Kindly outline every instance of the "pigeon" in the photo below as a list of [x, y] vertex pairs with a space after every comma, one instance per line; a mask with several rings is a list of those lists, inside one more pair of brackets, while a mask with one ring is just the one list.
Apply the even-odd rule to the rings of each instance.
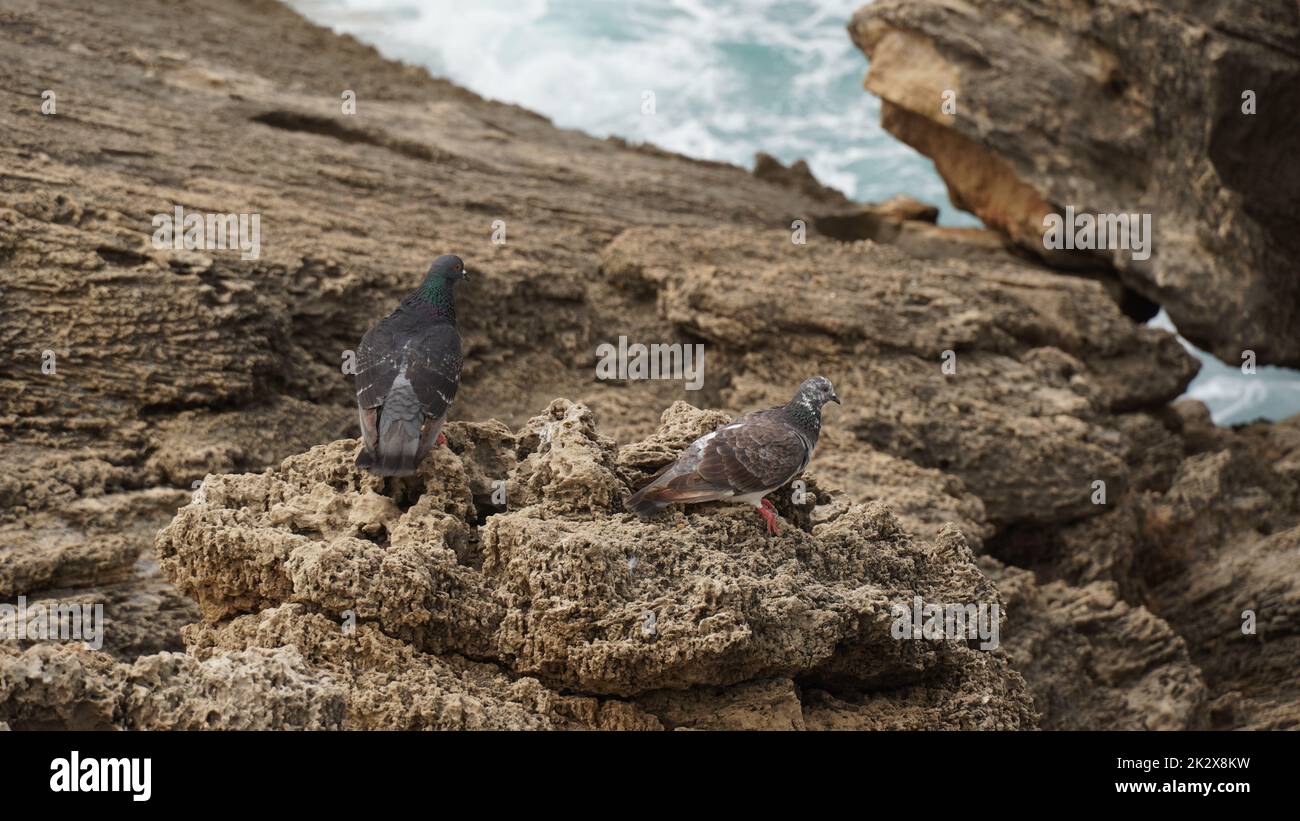
[[769, 533], [779, 535], [774, 506], [763, 497], [801, 473], [810, 462], [820, 431], [822, 406], [829, 401], [840, 402], [829, 380], [819, 375], [804, 381], [792, 399], [786, 404], [747, 414], [695, 440], [676, 461], [666, 466], [645, 486], [625, 500], [625, 508], [643, 517], [657, 512], [673, 502], [694, 503], [719, 500], [730, 500], [755, 505], [764, 519]]
[[457, 392], [463, 360], [460, 337], [457, 328], [453, 292], [455, 285], [469, 276], [460, 257], [445, 254], [433, 261], [419, 289], [406, 296], [394, 311], [374, 325], [363, 337], [358, 350], [355, 384], [363, 447], [356, 460], [357, 466], [379, 476], [402, 476], [414, 474], [435, 443], [446, 444], [441, 432], [449, 408]]

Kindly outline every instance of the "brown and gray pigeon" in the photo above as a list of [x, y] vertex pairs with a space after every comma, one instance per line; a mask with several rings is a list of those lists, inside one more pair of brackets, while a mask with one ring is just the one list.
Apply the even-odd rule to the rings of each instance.
[[774, 506], [763, 497], [792, 479], [804, 470], [811, 460], [820, 430], [822, 406], [829, 401], [840, 402], [829, 379], [818, 376], [805, 380], [789, 403], [745, 415], [694, 441], [677, 460], [661, 470], [650, 483], [630, 496], [624, 508], [646, 517], [673, 503], [694, 503], [719, 500], [730, 500], [755, 505], [763, 517], [770, 533], [779, 535]]
[[457, 391], [463, 361], [453, 296], [454, 285], [468, 277], [461, 258], [446, 254], [435, 259], [419, 288], [403, 299], [397, 309], [374, 325], [363, 337], [358, 352], [355, 382], [363, 445], [355, 463], [374, 474], [384, 476], [412, 475], [436, 442], [446, 442], [440, 432]]

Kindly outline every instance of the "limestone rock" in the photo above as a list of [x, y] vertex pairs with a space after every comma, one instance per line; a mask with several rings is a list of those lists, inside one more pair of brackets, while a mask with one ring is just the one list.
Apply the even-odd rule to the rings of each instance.
[[204, 661], [185, 654], [167, 652], [141, 657], [131, 664], [115, 662], [105, 654], [64, 645], [41, 644], [21, 652], [0, 647], [0, 716], [14, 729], [60, 729], [81, 730], [136, 729], [340, 729], [344, 711], [343, 691], [327, 676], [306, 667], [298, 653], [292, 649], [242, 650]]
[[[498, 425], [464, 426], [448, 439], [463, 451], [438, 448], [410, 483], [368, 476], [354, 467], [355, 439], [320, 446], [261, 475], [208, 477], [199, 496], [158, 536], [161, 564], [180, 589], [198, 598], [207, 625], [185, 631], [192, 650], [207, 659], [237, 648], [290, 646], [349, 682], [349, 726], [752, 726], [745, 700], [782, 704], [783, 725], [800, 726], [798, 700], [788, 686], [778, 698], [764, 682], [790, 680], [839, 692], [873, 692], [906, 686], [981, 662], [962, 642], [900, 641], [891, 636], [892, 604], [923, 598], [946, 602], [997, 602], [997, 590], [979, 571], [960, 531], [945, 527], [932, 542], [912, 538], [881, 503], [843, 506], [771, 538], [749, 508], [714, 504], [694, 506], [645, 521], [619, 510], [628, 486], [619, 472], [648, 472], [671, 456], [671, 445], [718, 418], [680, 405], [665, 412], [662, 430], [621, 457], [581, 405], [558, 400], [522, 428], [509, 448]], [[1031, 726], [1034, 717], [1017, 675], [1000, 658], [980, 674], [999, 696], [982, 711], [991, 726]], [[487, 455], [493, 462], [513, 451], [508, 508], [479, 523], [466, 476], [484, 470], [465, 462]], [[476, 691], [450, 681], [467, 657], [483, 662]], [[461, 538], [476, 545], [481, 565], [462, 563], [448, 543]], [[733, 692], [741, 701], [706, 720], [699, 705]], [[927, 713], [931, 726], [967, 726], [955, 713]], [[381, 527], [368, 536], [358, 506], [379, 516]], [[502, 673], [536, 682], [525, 699]], [[412, 693], [387, 709], [376, 690]], [[587, 702], [566, 701], [559, 690], [589, 694]], [[391, 498], [392, 506], [367, 502], [372, 495]]]

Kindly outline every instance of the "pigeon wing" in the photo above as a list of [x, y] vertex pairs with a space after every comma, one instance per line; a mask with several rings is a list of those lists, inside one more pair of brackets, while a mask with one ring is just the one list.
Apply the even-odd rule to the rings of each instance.
[[809, 442], [802, 434], [779, 415], [779, 408], [748, 415], [697, 441], [678, 463], [679, 474], [664, 483], [664, 497], [682, 501], [727, 495], [742, 496], [779, 487], [806, 467], [810, 456]]
[[372, 452], [377, 445], [379, 436], [379, 411], [400, 370], [401, 352], [396, 343], [393, 321], [391, 316], [370, 327], [363, 337], [357, 352], [354, 378], [361, 431], [367, 452]]
[[362, 410], [382, 406], [390, 388], [399, 375], [404, 375], [411, 383], [426, 415], [440, 417], [454, 400], [463, 363], [459, 333], [453, 325], [440, 323], [409, 332], [393, 321], [397, 314], [373, 326], [364, 336], [357, 353], [355, 382], [358, 407]]
[[355, 384], [358, 407], [363, 410], [375, 408], [381, 405], [398, 374], [401, 362], [401, 350], [397, 344], [391, 323], [386, 318], [369, 329], [363, 337], [356, 356]]
[[435, 419], [442, 418], [447, 412], [457, 393], [463, 361], [460, 338], [455, 325], [440, 323], [425, 327], [413, 340], [408, 349], [406, 376], [410, 381], [425, 415]]

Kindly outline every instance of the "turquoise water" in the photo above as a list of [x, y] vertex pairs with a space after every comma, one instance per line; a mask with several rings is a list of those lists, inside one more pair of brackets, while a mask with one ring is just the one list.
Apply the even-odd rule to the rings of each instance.
[[[289, 4], [314, 21], [372, 44], [386, 56], [422, 66], [488, 98], [519, 104], [549, 117], [559, 126], [650, 143], [691, 156], [752, 167], [755, 152], [762, 150], [786, 162], [805, 158], [818, 179], [860, 201], [880, 201], [900, 192], [939, 206], [942, 225], [980, 225], [976, 217], [951, 207], [944, 185], [929, 160], [887, 134], [879, 125], [879, 100], [861, 89], [867, 61], [848, 39], [845, 24], [864, 0], [445, 0], [288, 0]], [[1206, 403], [1218, 424], [1235, 424], [1260, 418], [1281, 419], [1300, 411], [1300, 374], [1292, 370], [1262, 367], [1250, 376], [1183, 343], [1204, 365], [1187, 394]], [[643, 113], [647, 92], [653, 92], [653, 114]], [[1152, 323], [1173, 331], [1163, 312]]]

